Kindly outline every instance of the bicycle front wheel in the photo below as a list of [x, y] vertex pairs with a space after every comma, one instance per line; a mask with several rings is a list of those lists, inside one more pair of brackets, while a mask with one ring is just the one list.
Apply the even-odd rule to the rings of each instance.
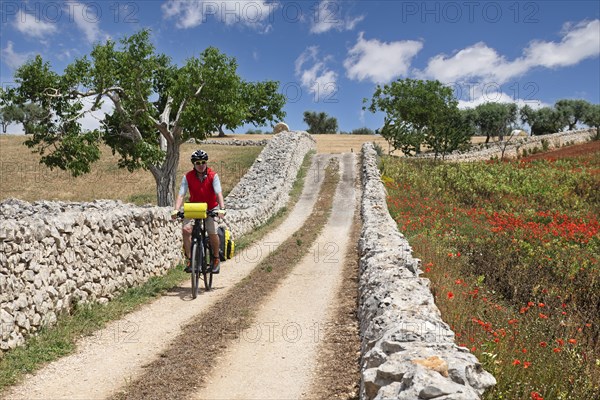
[[212, 269], [209, 262], [210, 252], [208, 246], [204, 246], [204, 255], [202, 258], [202, 270], [203, 278], [206, 290], [210, 291], [212, 287], [213, 274]]
[[200, 275], [203, 256], [202, 251], [203, 250], [200, 244], [195, 240], [194, 240], [192, 244], [191, 252], [192, 256], [191, 261], [191, 278], [192, 298], [194, 299], [197, 297], [199, 289], [199, 279]]

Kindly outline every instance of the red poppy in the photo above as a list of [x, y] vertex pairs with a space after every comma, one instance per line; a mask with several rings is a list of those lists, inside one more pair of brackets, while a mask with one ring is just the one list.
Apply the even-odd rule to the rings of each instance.
[[532, 391], [531, 394], [531, 399], [534, 400], [544, 400], [542, 396], [538, 392]]

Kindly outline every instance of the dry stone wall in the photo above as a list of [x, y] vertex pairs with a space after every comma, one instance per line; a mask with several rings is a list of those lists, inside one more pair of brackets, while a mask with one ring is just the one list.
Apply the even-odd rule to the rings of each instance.
[[305, 132], [292, 131], [280, 133], [269, 140], [268, 144], [259, 155], [253, 165], [240, 182], [228, 195], [224, 202], [227, 210], [226, 222], [235, 237], [238, 237], [261, 225], [278, 212], [288, 202], [291, 189], [306, 154], [310, 151], [316, 149], [316, 142], [312, 136]]
[[0, 311], [0, 349], [6, 350], [23, 344], [27, 336], [42, 326], [54, 323], [58, 314], [69, 309], [74, 302], [95, 301], [105, 303], [122, 289], [144, 282], [152, 276], [163, 274], [179, 259], [181, 242], [177, 238], [178, 225], [170, 221], [169, 209], [154, 207], [138, 207], [115, 201], [97, 201], [89, 203], [48, 202], [44, 201], [32, 203], [12, 199], [0, 203]]
[[[556, 149], [568, 145], [583, 143], [593, 140], [596, 135], [596, 128], [590, 128], [581, 130], [562, 132], [546, 135], [532, 136], [524, 138], [519, 137], [515, 137], [511, 139], [506, 139], [505, 145], [492, 143], [475, 146], [470, 150], [466, 152], [454, 152], [445, 156], [445, 161], [466, 162], [483, 161], [501, 157], [504, 149], [504, 158], [517, 158], [524, 155], [527, 152], [531, 152], [535, 150], [549, 149]], [[420, 156], [426, 158], [434, 157], [428, 153]]]
[[412, 250], [407, 240], [398, 230], [395, 222], [389, 214], [386, 202], [386, 192], [380, 178], [376, 154], [372, 143], [366, 143], [362, 149], [362, 166], [363, 194], [361, 202], [363, 225], [359, 245], [360, 257], [359, 315], [361, 338], [361, 399], [479, 399], [482, 393], [496, 383], [494, 377], [482, 368], [476, 357], [465, 348], [455, 345], [454, 333], [442, 319], [430, 290], [428, 279], [420, 278], [420, 260], [412, 257]]
[[[240, 146], [266, 146], [269, 140], [268, 139], [252, 140], [227, 139], [222, 140], [207, 139], [209, 140], [204, 140], [200, 142], [201, 144], [214, 145]], [[192, 144], [194, 141], [192, 138], [190, 141]]]
[[[42, 201], [33, 203], [10, 199], [0, 203], [0, 348], [3, 352], [24, 343], [27, 337], [43, 326], [53, 324], [60, 313], [68, 310], [76, 302], [106, 302], [123, 289], [143, 283], [153, 276], [161, 275], [179, 261], [181, 245], [180, 224], [171, 221], [169, 207], [140, 207], [116, 201], [100, 200], [88, 203]], [[305, 132], [286, 132], [271, 139], [247, 174], [226, 198], [228, 224], [234, 233], [241, 235], [265, 221], [286, 204], [292, 185], [306, 153], [315, 147], [315, 141]]]

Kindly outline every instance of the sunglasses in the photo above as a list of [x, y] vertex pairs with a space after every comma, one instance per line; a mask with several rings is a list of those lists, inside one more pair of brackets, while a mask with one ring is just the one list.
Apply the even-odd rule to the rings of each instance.
[[206, 164], [206, 161], [195, 161], [194, 164], [197, 165], [202, 165]]

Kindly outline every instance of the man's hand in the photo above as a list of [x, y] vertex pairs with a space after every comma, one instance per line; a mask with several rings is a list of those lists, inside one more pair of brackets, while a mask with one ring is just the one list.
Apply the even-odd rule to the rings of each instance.
[[224, 219], [224, 218], [226, 214], [226, 210], [224, 209], [219, 209], [218, 211], [217, 209], [217, 214], [219, 218]]
[[171, 213], [171, 219], [173, 219], [173, 220], [177, 218], [178, 210], [172, 210]]

